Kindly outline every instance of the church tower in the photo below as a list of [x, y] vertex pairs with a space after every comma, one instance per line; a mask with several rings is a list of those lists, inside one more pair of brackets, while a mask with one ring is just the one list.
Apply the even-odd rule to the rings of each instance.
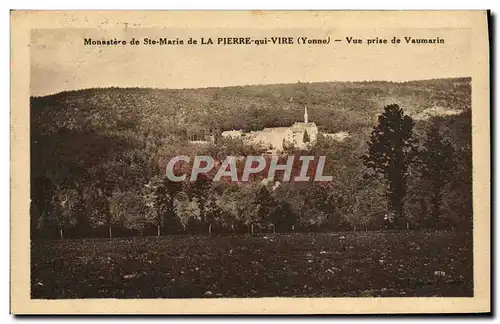
[[307, 124], [308, 124], [308, 118], [307, 105], [305, 105], [304, 114], [304, 123]]

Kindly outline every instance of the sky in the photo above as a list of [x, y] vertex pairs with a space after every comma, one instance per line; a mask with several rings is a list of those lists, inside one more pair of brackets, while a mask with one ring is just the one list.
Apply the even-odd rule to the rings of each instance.
[[[272, 29], [150, 29], [130, 28], [96, 29], [44, 29], [32, 30], [31, 38], [30, 87], [32, 96], [40, 96], [71, 90], [100, 87], [198, 88], [254, 84], [273, 84], [282, 83], [373, 80], [402, 81], [450, 77], [471, 76], [470, 52], [471, 48], [470, 29], [349, 29]], [[270, 38], [275, 36], [292, 37], [296, 43], [298, 37], [307, 37], [311, 39], [330, 39], [330, 44], [324, 45], [200, 45], [143, 45], [144, 38], [156, 39], [160, 37], [187, 39], [211, 38], [216, 41], [217, 37], [250, 37], [254, 39]], [[140, 45], [114, 46], [96, 46], [84, 45], [85, 37], [98, 40], [115, 38], [128, 42], [133, 38], [140, 40]], [[445, 44], [406, 44], [404, 37], [444, 39]], [[386, 38], [389, 44], [367, 44], [367, 39], [376, 37]], [[346, 37], [363, 39], [363, 44], [347, 44]], [[393, 36], [402, 39], [400, 44], [390, 43]], [[341, 43], [333, 40], [342, 39]]]

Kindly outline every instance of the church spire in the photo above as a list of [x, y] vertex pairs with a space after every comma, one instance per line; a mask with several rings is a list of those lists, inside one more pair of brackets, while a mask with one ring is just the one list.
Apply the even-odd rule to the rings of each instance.
[[305, 105], [304, 112], [304, 123], [307, 124], [308, 122], [308, 118], [307, 105]]

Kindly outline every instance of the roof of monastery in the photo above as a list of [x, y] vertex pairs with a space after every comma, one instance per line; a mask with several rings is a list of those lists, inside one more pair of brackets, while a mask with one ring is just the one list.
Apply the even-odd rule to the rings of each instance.
[[317, 127], [315, 123], [313, 122], [306, 123], [300, 122], [296, 122], [291, 128], [293, 132], [302, 132], [306, 129], [311, 128], [315, 128]]
[[259, 132], [273, 132], [277, 133], [281, 132], [283, 133], [287, 132], [290, 128], [291, 127], [274, 127], [272, 128], [265, 128], [261, 131]]

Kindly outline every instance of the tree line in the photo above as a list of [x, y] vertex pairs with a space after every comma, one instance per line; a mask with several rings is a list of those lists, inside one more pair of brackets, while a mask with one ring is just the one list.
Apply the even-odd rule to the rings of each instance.
[[[250, 146], [237, 139], [219, 139], [213, 144], [197, 146], [174, 136], [160, 146], [143, 138], [124, 141], [121, 137], [91, 133], [92, 142], [88, 145], [89, 135], [66, 128], [64, 132], [37, 134], [32, 145], [31, 224], [32, 237], [111, 237], [129, 235], [162, 235], [180, 233], [198, 234], [368, 230], [387, 229], [412, 229], [427, 227], [468, 230], [472, 227], [472, 160], [470, 124], [470, 110], [456, 116], [434, 117], [429, 120], [416, 122], [397, 105], [392, 104], [385, 107], [368, 137], [353, 136], [340, 142], [321, 136], [305, 150], [286, 153], [328, 157], [324, 173], [333, 175], [333, 181], [325, 183], [305, 182], [282, 182], [279, 178], [269, 184], [264, 178], [248, 183], [211, 182], [210, 177], [202, 177], [194, 182], [172, 182], [163, 176], [166, 160], [175, 155], [188, 153], [209, 155], [221, 159], [228, 155], [254, 155], [263, 152], [259, 147]], [[62, 137], [73, 140], [67, 146], [56, 141]]]

